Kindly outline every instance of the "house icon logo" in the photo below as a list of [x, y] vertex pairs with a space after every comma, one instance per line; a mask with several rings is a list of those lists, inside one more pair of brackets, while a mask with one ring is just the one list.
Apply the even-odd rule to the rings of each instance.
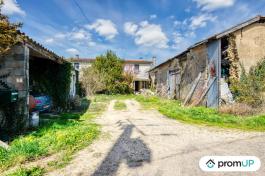
[[206, 164], [208, 168], [213, 168], [215, 164], [215, 162], [211, 159], [207, 161]]

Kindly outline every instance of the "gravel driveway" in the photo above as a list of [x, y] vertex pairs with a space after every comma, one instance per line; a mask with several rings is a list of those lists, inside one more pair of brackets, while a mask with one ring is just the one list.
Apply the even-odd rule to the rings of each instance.
[[[71, 176], [76, 175], [85, 175], [102, 176], [106, 175], [133, 176], [189, 176], [212, 175], [220, 176], [223, 175], [246, 175], [265, 176], [265, 170], [264, 166], [265, 156], [265, 133], [249, 132], [245, 132], [234, 130], [229, 130], [190, 125], [166, 118], [155, 110], [141, 110], [140, 106], [135, 100], [126, 100], [127, 111], [117, 111], [113, 110], [114, 101], [111, 102], [107, 111], [100, 117], [96, 119], [96, 123], [102, 124], [102, 134], [100, 138], [87, 148], [79, 152], [72, 161], [66, 168], [49, 173], [48, 175], [60, 176], [63, 175]], [[199, 159], [206, 155], [248, 155], [260, 157], [261, 163], [260, 171], [253, 173], [207, 173], [200, 170], [199, 165]]]

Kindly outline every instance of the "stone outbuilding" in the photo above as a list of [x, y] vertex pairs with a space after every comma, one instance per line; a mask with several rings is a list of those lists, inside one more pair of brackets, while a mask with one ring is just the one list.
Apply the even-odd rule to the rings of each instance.
[[[45, 48], [40, 44], [35, 41], [24, 34], [17, 31], [24, 36], [24, 41], [19, 43], [14, 46], [6, 53], [0, 57], [0, 124], [0, 134], [9, 133], [15, 133], [22, 130], [28, 128], [30, 120], [29, 117], [29, 98], [30, 92], [39, 81], [37, 77], [56, 68], [60, 65], [66, 62], [64, 59], [53, 52]], [[45, 80], [46, 78], [41, 79]]]
[[208, 107], [218, 107], [222, 102], [227, 103], [233, 103], [233, 98], [231, 92], [229, 89], [229, 78], [239, 78], [242, 67], [248, 72], [251, 67], [257, 64], [261, 59], [265, 57], [265, 17], [261, 16], [258, 16], [247, 21], [237, 25], [218, 34], [212, 36], [191, 46], [185, 51], [153, 68], [149, 72], [152, 84], [158, 94], [165, 97], [181, 100], [185, 105], [204, 105]]

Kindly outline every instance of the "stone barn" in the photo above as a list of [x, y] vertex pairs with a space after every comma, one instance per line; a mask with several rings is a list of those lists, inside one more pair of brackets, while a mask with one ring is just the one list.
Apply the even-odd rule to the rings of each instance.
[[230, 103], [234, 101], [230, 90], [229, 89], [229, 77], [239, 78], [242, 66], [247, 71], [249, 71], [250, 67], [256, 65], [261, 59], [265, 57], [265, 17], [261, 16], [258, 16], [249, 20], [208, 38], [193, 45], [183, 52], [178, 55], [155, 67], [149, 71], [152, 84], [158, 94], [162, 96], [174, 99], [179, 99], [186, 105], [204, 105], [208, 107], [217, 107], [222, 103]]
[[[44, 82], [55, 78], [52, 75], [48, 78], [49, 72], [58, 70], [60, 65], [61, 65], [67, 62], [61, 57], [60, 57], [25, 35], [19, 32], [22, 35], [24, 35], [24, 41], [14, 46], [6, 53], [0, 57], [0, 126], [0, 134], [2, 135], [7, 133], [10, 134], [19, 132], [27, 128], [29, 125], [30, 120], [29, 115], [29, 96], [32, 90], [38, 87], [40, 80]], [[69, 87], [70, 90], [70, 84]]]

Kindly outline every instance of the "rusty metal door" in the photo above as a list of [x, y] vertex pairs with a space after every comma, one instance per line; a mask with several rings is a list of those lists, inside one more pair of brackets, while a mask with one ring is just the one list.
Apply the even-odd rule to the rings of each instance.
[[208, 86], [210, 86], [207, 96], [207, 107], [211, 107], [216, 108], [219, 106], [219, 86], [218, 81], [219, 83], [220, 67], [219, 69], [220, 65], [221, 53], [220, 55], [221, 49], [221, 44], [220, 40], [216, 40], [216, 41], [209, 42], [207, 46], [208, 62], [208, 84], [209, 82]]

